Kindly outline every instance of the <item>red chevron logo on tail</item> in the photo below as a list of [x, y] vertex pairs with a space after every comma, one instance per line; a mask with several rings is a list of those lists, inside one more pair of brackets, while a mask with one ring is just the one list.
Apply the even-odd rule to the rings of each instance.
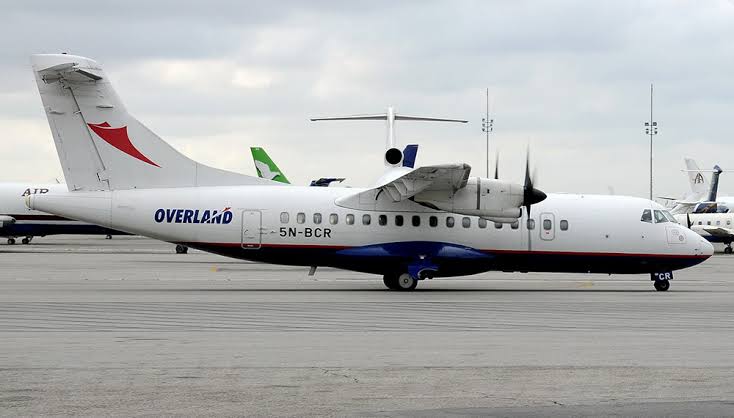
[[128, 136], [127, 129], [127, 125], [119, 128], [112, 128], [107, 121], [99, 124], [88, 124], [89, 128], [104, 141], [121, 151], [141, 161], [159, 168], [161, 167], [147, 157], [134, 146]]

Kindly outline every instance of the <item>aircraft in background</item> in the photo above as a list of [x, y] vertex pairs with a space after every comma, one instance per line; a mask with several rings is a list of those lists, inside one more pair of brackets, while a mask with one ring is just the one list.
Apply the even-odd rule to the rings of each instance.
[[[726, 172], [717, 165], [714, 166], [712, 170], [701, 170], [695, 161], [689, 158], [685, 158], [686, 169], [682, 171], [687, 172], [689, 179], [690, 191], [681, 199], [662, 197], [665, 200], [670, 201], [673, 206], [671, 210], [672, 214], [701, 213], [727, 213], [734, 204], [734, 197], [718, 197], [719, 182], [721, 173]], [[711, 173], [711, 181], [709, 182], [704, 173]]]
[[384, 157], [385, 173], [373, 187], [362, 188], [301, 187], [212, 168], [193, 161], [175, 150], [128, 113], [99, 64], [88, 58], [63, 54], [32, 56], [33, 71], [67, 181], [68, 192], [26, 196], [28, 207], [235, 258], [278, 264], [309, 266], [312, 275], [320, 265], [383, 275], [383, 283], [392, 290], [414, 290], [419, 280], [474, 274], [492, 270], [597, 273], [649, 273], [658, 291], [668, 290], [673, 271], [701, 263], [714, 252], [711, 244], [678, 223], [658, 203], [634, 197], [561, 194], [548, 195], [535, 188], [527, 159], [523, 184], [470, 176], [471, 167], [463, 162], [416, 167], [403, 167], [404, 153], [395, 147], [394, 124], [396, 120], [467, 122], [458, 120], [415, 117], [396, 114], [391, 107], [386, 114], [325, 119], [335, 120], [370, 119], [387, 120], [388, 136]]
[[66, 193], [67, 187], [63, 184], [41, 184], [31, 185], [27, 183], [0, 183], [0, 236], [6, 238], [9, 245], [15, 244], [18, 237], [23, 237], [21, 241], [24, 244], [29, 244], [35, 236], [42, 236], [64, 234], [89, 235], [105, 235], [110, 239], [112, 235], [127, 234], [112, 229], [55, 215], [28, 209], [24, 203], [24, 197], [37, 194], [41, 195], [59, 193]]
[[[259, 147], [251, 147], [251, 152], [258, 177], [280, 182], [286, 184], [291, 184], [287, 179], [280, 169], [263, 148]], [[406, 146], [403, 152], [403, 166], [413, 168], [417, 154], [418, 145], [412, 144]], [[315, 187], [328, 187], [335, 182], [342, 183], [346, 178], [336, 178], [332, 177], [324, 178], [323, 177], [316, 180], [311, 181], [310, 186]]]

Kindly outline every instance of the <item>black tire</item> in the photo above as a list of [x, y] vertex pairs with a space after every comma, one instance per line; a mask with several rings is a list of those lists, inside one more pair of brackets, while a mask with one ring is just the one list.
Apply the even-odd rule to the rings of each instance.
[[728, 246], [726, 246], [724, 250], [724, 253], [727, 254], [732, 254], [733, 250], [732, 252], [732, 247]]
[[175, 249], [177, 254], [186, 254], [188, 250], [188, 247], [178, 244], [180, 245], [176, 245], [176, 249]]
[[8, 238], [7, 243], [9, 245], [14, 245], [16, 242], [14, 238]]
[[26, 237], [25, 237], [21, 240], [22, 244], [26, 245], [30, 244], [30, 239]]
[[397, 282], [399, 275], [395, 274], [385, 274], [383, 277], [383, 282], [386, 287], [391, 290], [398, 290], [398, 284]]
[[418, 280], [414, 277], [413, 277], [406, 273], [399, 275], [398, 277], [396, 290], [403, 291], [410, 291], [414, 290], [417, 286]]
[[670, 282], [667, 280], [659, 280], [654, 282], [654, 286], [657, 291], [666, 291], [668, 290], [670, 286]]

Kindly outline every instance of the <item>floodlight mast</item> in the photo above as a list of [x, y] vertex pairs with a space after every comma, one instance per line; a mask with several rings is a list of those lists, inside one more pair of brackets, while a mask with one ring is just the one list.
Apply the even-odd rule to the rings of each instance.
[[645, 128], [645, 132], [650, 138], [650, 152], [649, 171], [650, 175], [649, 182], [649, 199], [653, 201], [653, 136], [658, 134], [658, 124], [653, 118], [653, 84], [651, 84], [650, 89], [650, 117], [649, 121], [644, 124]]
[[387, 132], [386, 149], [396, 148], [395, 129], [395, 122], [398, 120], [421, 121], [438, 122], [446, 122], [467, 123], [467, 120], [442, 118], [425, 117], [401, 115], [396, 113], [394, 107], [389, 106], [385, 114], [378, 114], [356, 115], [349, 116], [327, 117], [311, 118], [310, 121], [327, 121], [350, 120], [383, 120], [387, 121]]

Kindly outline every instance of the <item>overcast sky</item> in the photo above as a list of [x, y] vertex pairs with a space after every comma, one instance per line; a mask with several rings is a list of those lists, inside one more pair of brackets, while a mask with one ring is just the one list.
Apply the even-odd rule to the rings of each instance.
[[[381, 173], [386, 129], [382, 122], [308, 122], [312, 116], [383, 112], [389, 104], [409, 115], [467, 118], [469, 125], [399, 122], [396, 133], [399, 144], [420, 143], [418, 164], [468, 162], [477, 176], [485, 173], [484, 137], [480, 129], [485, 105], [485, 88], [489, 88], [495, 130], [491, 138], [492, 153], [499, 147], [501, 178], [521, 181], [526, 144], [530, 144], [540, 186], [544, 191], [587, 192], [647, 196], [649, 144], [642, 125], [649, 117], [650, 82], [655, 83], [655, 117], [661, 128], [655, 140], [655, 195], [682, 195], [688, 188], [682, 169], [684, 156], [696, 158], [702, 167], [734, 168], [734, 4], [730, 1], [416, 1], [334, 1], [200, 2], [127, 0], [122, 2], [5, 2], [0, 29], [0, 180], [48, 181], [61, 177], [61, 170], [29, 64], [29, 54], [65, 52], [91, 57], [101, 64], [130, 112], [155, 132], [190, 157], [213, 166], [254, 175], [249, 146], [264, 146], [292, 182], [303, 183], [320, 176], [345, 176], [355, 186], [372, 184]], [[723, 178], [721, 191], [734, 193], [734, 179]]]

